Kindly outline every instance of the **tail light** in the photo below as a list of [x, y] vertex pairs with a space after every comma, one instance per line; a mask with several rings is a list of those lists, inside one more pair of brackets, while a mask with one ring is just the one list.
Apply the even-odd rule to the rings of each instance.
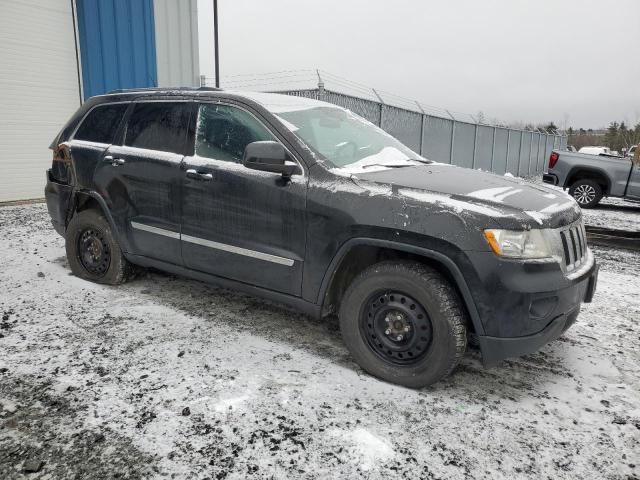
[[68, 153], [68, 147], [64, 143], [60, 143], [53, 151], [53, 157], [52, 162], [60, 162], [69, 163], [70, 159]]
[[549, 158], [549, 168], [554, 168], [559, 158], [559, 154], [556, 152], [552, 152]]
[[52, 179], [59, 183], [69, 184], [71, 178], [70, 174], [71, 158], [69, 149], [67, 145], [61, 142], [53, 151], [52, 166], [50, 171]]

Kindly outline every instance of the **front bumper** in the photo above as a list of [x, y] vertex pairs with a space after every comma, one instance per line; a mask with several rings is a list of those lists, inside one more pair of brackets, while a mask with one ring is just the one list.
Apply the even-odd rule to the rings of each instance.
[[487, 276], [492, 283], [490, 292], [486, 292], [479, 312], [483, 321], [484, 331], [477, 336], [485, 366], [492, 366], [504, 359], [534, 353], [547, 343], [557, 338], [576, 321], [582, 303], [591, 302], [597, 286], [598, 268], [594, 260], [590, 266], [581, 271], [578, 277], [568, 278], [560, 271], [542, 267], [537, 269], [525, 264], [519, 266], [511, 265], [511, 270], [502, 265], [502, 273]]
[[[550, 324], [540, 332], [535, 334], [522, 337], [508, 338], [500, 338], [485, 336], [478, 337], [479, 342], [482, 353], [483, 363], [486, 367], [492, 366], [507, 358], [516, 357], [533, 353], [537, 351], [546, 344], [560, 337], [577, 319], [580, 310], [579, 306], [572, 311], [554, 318]], [[596, 265], [590, 277], [586, 281], [586, 291], [584, 295], [583, 301], [587, 303], [591, 302], [596, 289], [598, 269]], [[581, 291], [580, 287], [577, 291]]]

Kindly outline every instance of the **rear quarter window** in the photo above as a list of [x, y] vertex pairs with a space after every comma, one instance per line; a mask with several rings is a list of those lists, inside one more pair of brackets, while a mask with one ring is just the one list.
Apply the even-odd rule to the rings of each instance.
[[113, 140], [122, 118], [129, 104], [111, 104], [96, 107], [92, 109], [77, 130], [74, 139], [107, 144], [111, 144]]

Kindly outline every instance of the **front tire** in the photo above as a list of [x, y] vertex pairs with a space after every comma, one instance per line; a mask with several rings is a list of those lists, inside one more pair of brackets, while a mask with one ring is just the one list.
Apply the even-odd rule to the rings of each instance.
[[85, 210], [76, 214], [70, 221], [66, 231], [65, 238], [67, 258], [73, 274], [84, 279], [103, 284], [115, 285], [123, 283], [131, 276], [133, 269], [131, 264], [125, 259], [106, 219], [101, 213], [95, 210]]
[[603, 195], [602, 187], [595, 181], [588, 179], [581, 179], [572, 184], [569, 190], [569, 194], [577, 201], [581, 208], [589, 209], [595, 207], [600, 201]]
[[366, 269], [355, 278], [347, 290], [342, 300], [339, 315], [342, 336], [355, 361], [366, 371], [375, 376], [390, 382], [413, 388], [417, 388], [433, 384], [451, 373], [466, 351], [466, 320], [463, 306], [457, 294], [448, 281], [434, 269], [417, 263], [405, 262], [381, 262]]

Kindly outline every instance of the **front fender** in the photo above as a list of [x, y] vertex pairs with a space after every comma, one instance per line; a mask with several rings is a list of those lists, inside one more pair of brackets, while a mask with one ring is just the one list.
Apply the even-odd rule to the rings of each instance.
[[[477, 334], [484, 335], [484, 329], [477, 308], [466, 279], [457, 263], [449, 256], [439, 251], [409, 244], [374, 238], [359, 237], [351, 239], [342, 244], [327, 268], [323, 278], [316, 302], [321, 306], [328, 289], [340, 264], [351, 249], [357, 246], [371, 246], [390, 249], [422, 256], [438, 263], [449, 273], [461, 295]], [[458, 260], [462, 262], [463, 251], [459, 251]], [[472, 268], [470, 262], [468, 268]]]

